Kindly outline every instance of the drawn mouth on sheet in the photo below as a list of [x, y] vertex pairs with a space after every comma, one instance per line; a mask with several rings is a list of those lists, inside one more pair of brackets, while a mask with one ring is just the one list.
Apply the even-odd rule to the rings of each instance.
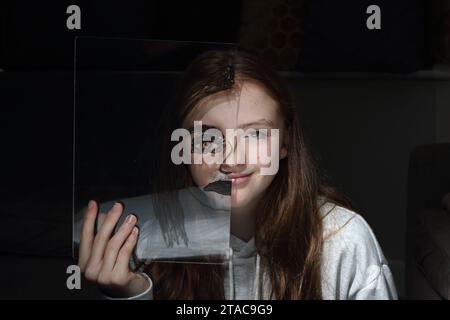
[[233, 183], [229, 180], [218, 180], [206, 185], [203, 189], [204, 191], [215, 192], [222, 195], [231, 196], [231, 183]]

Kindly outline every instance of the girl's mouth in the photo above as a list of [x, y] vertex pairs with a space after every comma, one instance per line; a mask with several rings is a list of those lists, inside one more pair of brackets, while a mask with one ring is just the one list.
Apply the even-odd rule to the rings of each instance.
[[235, 187], [243, 187], [247, 185], [250, 180], [250, 178], [253, 173], [248, 173], [250, 174], [229, 174], [228, 177], [232, 182], [232, 186]]

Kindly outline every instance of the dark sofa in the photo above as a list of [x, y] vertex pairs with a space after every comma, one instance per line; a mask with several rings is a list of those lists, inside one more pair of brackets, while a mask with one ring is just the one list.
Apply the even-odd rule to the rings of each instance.
[[442, 204], [442, 197], [450, 191], [450, 143], [419, 146], [411, 154], [409, 168], [408, 191], [407, 245], [406, 284], [406, 294], [408, 299], [450, 299], [450, 213]]

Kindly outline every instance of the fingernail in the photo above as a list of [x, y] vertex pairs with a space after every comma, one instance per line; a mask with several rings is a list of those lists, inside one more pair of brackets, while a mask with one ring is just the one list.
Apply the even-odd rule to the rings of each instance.
[[136, 218], [134, 215], [128, 215], [128, 217], [126, 219], [126, 223], [131, 224], [135, 222]]
[[113, 209], [119, 209], [121, 206], [122, 205], [118, 202], [116, 202], [113, 207]]
[[92, 200], [91, 199], [88, 203], [88, 208], [91, 209], [92, 209], [94, 205], [94, 201]]
[[138, 234], [139, 230], [137, 227], [134, 227], [132, 231], [133, 234], [136, 235]]

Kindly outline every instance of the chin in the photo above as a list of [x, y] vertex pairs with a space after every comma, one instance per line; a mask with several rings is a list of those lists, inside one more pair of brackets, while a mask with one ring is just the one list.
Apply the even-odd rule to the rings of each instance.
[[254, 203], [255, 203], [256, 198], [254, 194], [253, 195], [247, 190], [238, 190], [232, 192], [231, 203], [231, 207], [235, 209], [248, 207], [250, 205]]

